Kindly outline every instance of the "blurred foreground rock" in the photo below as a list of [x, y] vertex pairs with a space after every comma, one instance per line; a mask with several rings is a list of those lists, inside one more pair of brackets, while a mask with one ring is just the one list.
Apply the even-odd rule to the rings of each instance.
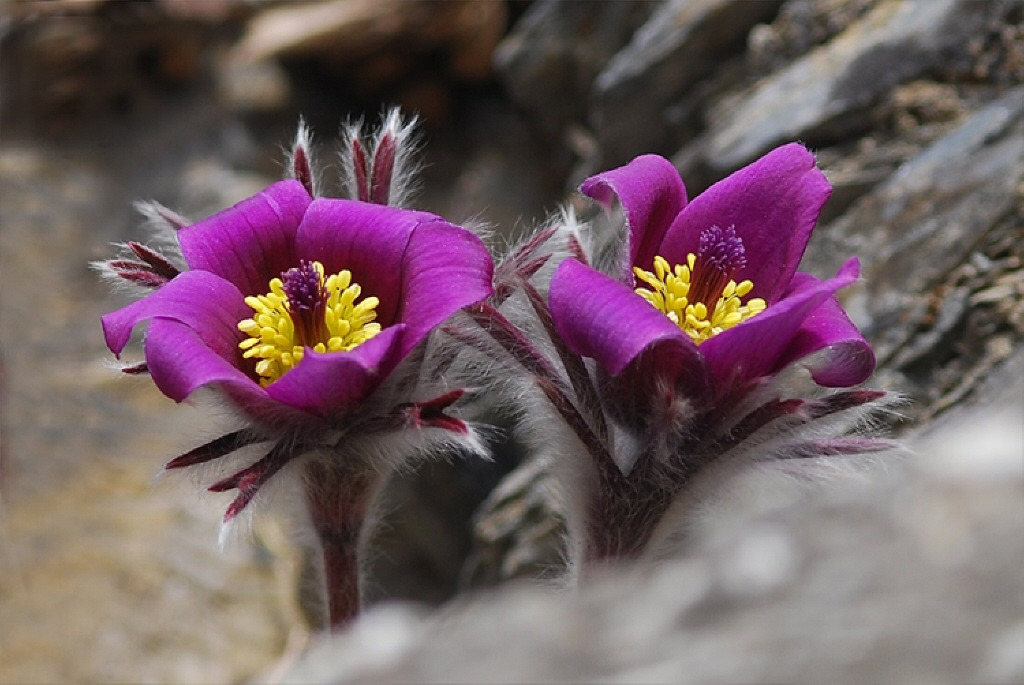
[[747, 474], [735, 490], [762, 496], [735, 498], [728, 516], [706, 521], [697, 541], [677, 559], [646, 567], [611, 569], [574, 594], [517, 586], [461, 602], [430, 618], [404, 605], [382, 607], [366, 616], [349, 634], [321, 640], [288, 675], [284, 682], [609, 682], [733, 683], [738, 682], [862, 683], [866, 682], [1013, 683], [1024, 680], [1024, 527], [1024, 428], [1021, 423], [1024, 359], [1018, 357], [1014, 381], [1004, 388], [1002, 407], [967, 414], [915, 442], [917, 453], [908, 463], [893, 462], [867, 482], [822, 485], [809, 496], [774, 484], [767, 474]]

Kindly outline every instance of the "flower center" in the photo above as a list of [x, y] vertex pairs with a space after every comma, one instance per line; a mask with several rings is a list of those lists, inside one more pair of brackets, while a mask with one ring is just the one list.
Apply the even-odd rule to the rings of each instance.
[[666, 315], [698, 345], [716, 335], [763, 311], [767, 305], [762, 298], [752, 298], [744, 304], [741, 299], [753, 289], [754, 285], [749, 279], [736, 284], [732, 277], [746, 265], [744, 245], [732, 226], [724, 230], [714, 226], [702, 232], [697, 254], [688, 253], [685, 265], [671, 265], [661, 256], [655, 256], [653, 273], [634, 266], [635, 276], [645, 284], [635, 289], [637, 293]]
[[264, 388], [300, 362], [307, 347], [319, 352], [348, 351], [381, 332], [381, 325], [375, 322], [378, 298], [367, 297], [357, 304], [362, 288], [351, 281], [351, 273], [346, 269], [325, 279], [323, 265], [316, 261], [301, 261], [299, 266], [288, 270], [269, 282], [270, 292], [264, 295], [246, 297], [245, 301], [254, 311], [253, 317], [238, 322], [238, 328], [250, 337], [238, 344], [245, 358], [258, 358], [255, 369]]

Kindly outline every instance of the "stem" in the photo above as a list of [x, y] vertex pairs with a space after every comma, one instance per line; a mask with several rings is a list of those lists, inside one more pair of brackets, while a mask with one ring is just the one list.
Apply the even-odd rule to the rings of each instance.
[[671, 499], [668, 493], [652, 488], [651, 492], [642, 492], [643, 488], [627, 482], [623, 478], [612, 491], [607, 483], [602, 485], [603, 491], [589, 504], [582, 560], [583, 570], [602, 562], [636, 559], [644, 549], [657, 525], [666, 512]]
[[381, 480], [379, 474], [364, 465], [350, 463], [340, 466], [336, 464], [313, 463], [306, 470], [306, 495], [313, 525], [321, 546], [324, 566], [325, 595], [328, 612], [328, 629], [339, 630], [358, 616], [360, 609], [360, 554], [365, 520]]
[[585, 575], [590, 568], [604, 562], [635, 559], [639, 557], [673, 501], [674, 496], [683, 485], [683, 481], [657, 469], [649, 455], [643, 455], [629, 475], [623, 474], [609, 457], [602, 458], [592, 455], [597, 469], [595, 488], [586, 504], [585, 523], [580, 572]]

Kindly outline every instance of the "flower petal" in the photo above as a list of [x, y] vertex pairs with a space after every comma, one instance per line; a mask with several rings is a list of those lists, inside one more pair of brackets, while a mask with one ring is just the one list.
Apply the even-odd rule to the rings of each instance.
[[[869, 344], [857, 328], [850, 320], [836, 298], [831, 296], [815, 309], [804, 321], [778, 364], [780, 369], [798, 360], [803, 360], [817, 384], [827, 387], [849, 387], [863, 382], [873, 373], [876, 362], [875, 356]], [[803, 279], [814, 277], [798, 273], [794, 279], [794, 290], [809, 287]]]
[[[747, 278], [755, 284], [750, 297], [761, 297], [771, 304], [781, 297], [796, 270], [823, 205], [831, 193], [831, 188], [821, 171], [817, 169], [813, 155], [801, 145], [793, 143], [775, 149], [751, 164], [713, 185], [690, 202], [665, 234], [659, 253], [673, 264], [683, 264], [688, 253], [697, 253], [701, 232], [712, 226], [733, 227], [744, 243], [747, 264], [734, 279], [738, 282]], [[650, 270], [650, 262], [636, 262], [637, 266]]]
[[245, 337], [237, 330], [237, 323], [252, 314], [239, 291], [233, 284], [214, 274], [203, 271], [188, 271], [179, 275], [148, 296], [100, 318], [105, 338], [110, 350], [119, 356], [129, 340], [133, 329], [140, 322], [157, 317], [171, 319], [184, 324], [197, 332], [208, 347], [227, 361], [235, 360], [241, 357], [236, 345]]
[[[761, 377], [775, 373], [790, 363], [820, 349], [820, 344], [849, 342], [850, 330], [841, 322], [821, 319], [812, 321], [808, 329], [804, 329], [805, 322], [814, 314], [826, 317], [835, 312], [829, 307], [821, 308], [837, 290], [854, 282], [858, 276], [859, 264], [855, 258], [848, 261], [834, 278], [824, 281], [802, 273], [795, 286], [778, 302], [756, 316], [709, 339], [699, 347], [710, 365], [715, 378], [719, 395]], [[832, 380], [852, 377], [845, 370], [835, 373], [823, 368], [816, 371], [818, 377]]]
[[702, 363], [697, 347], [681, 329], [663, 314], [623, 284], [573, 259], [565, 259], [552, 277], [549, 294], [549, 303], [556, 330], [574, 352], [595, 359], [609, 374], [618, 375], [643, 352], [656, 345], [660, 348], [658, 358], [663, 363], [674, 362], [678, 366], [665, 369], [666, 374], [700, 376]]
[[377, 310], [378, 320], [384, 327], [396, 322], [400, 311], [403, 285], [403, 260], [411, 236], [416, 226], [425, 221], [435, 221], [439, 218], [432, 214], [350, 200], [319, 198], [309, 206], [296, 235], [297, 258], [320, 261], [329, 275], [348, 268], [354, 281], [360, 285], [364, 297], [373, 296], [380, 300]]
[[263, 294], [267, 291], [269, 280], [298, 264], [293, 246], [296, 231], [311, 199], [299, 181], [289, 180], [276, 183], [230, 208], [183, 229], [178, 233], [183, 255], [192, 269], [212, 272], [231, 282], [245, 295]]
[[[687, 202], [686, 190], [678, 172], [668, 159], [655, 155], [643, 155], [624, 166], [590, 177], [579, 187], [582, 193], [597, 201], [607, 208], [611, 206], [614, 196], [618, 196], [629, 227], [629, 264], [651, 264], [666, 231]], [[632, 282], [631, 276], [627, 274], [627, 282]]]
[[266, 392], [273, 399], [287, 406], [322, 417], [342, 414], [368, 396], [396, 365], [400, 357], [397, 353], [405, 326], [398, 324], [386, 328], [379, 334], [349, 351], [320, 353], [307, 349], [303, 358], [297, 365], [267, 387]]
[[210, 348], [197, 331], [187, 324], [177, 320], [157, 317], [150, 323], [145, 343], [146, 357], [154, 383], [166, 395], [180, 403], [199, 388], [214, 383], [225, 383], [241, 387], [245, 393], [261, 394], [266, 402], [265, 393], [258, 384], [238, 367]]
[[398, 318], [407, 325], [399, 353], [404, 356], [435, 327], [455, 312], [488, 297], [492, 291], [493, 262], [487, 248], [477, 236], [459, 227], [438, 220], [417, 226], [409, 242], [402, 266], [403, 285], [402, 308]]
[[181, 402], [201, 387], [214, 386], [231, 398], [234, 405], [250, 417], [268, 425], [286, 425], [293, 428], [319, 419], [271, 398], [263, 388], [245, 373], [219, 355], [212, 352], [196, 331], [182, 323], [171, 319], [154, 318], [150, 325], [146, 341], [146, 355], [151, 367], [151, 374], [155, 384], [166, 396]]

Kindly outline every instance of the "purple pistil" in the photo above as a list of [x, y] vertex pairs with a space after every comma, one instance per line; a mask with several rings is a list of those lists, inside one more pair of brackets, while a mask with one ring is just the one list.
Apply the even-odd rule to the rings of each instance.
[[282, 274], [283, 289], [287, 297], [287, 305], [293, 321], [295, 332], [295, 344], [312, 347], [326, 339], [325, 311], [327, 296], [321, 276], [313, 263], [302, 260], [299, 266], [288, 270]]
[[712, 311], [729, 281], [746, 265], [745, 249], [742, 241], [732, 225], [724, 229], [712, 225], [701, 233], [689, 298], [693, 302], [702, 302]]

